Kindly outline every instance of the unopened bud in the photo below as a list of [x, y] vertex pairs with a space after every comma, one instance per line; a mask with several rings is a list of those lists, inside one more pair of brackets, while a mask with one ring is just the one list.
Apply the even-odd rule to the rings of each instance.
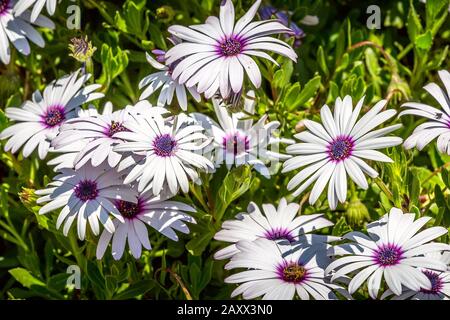
[[70, 55], [78, 61], [84, 63], [91, 59], [91, 58], [96, 50], [96, 47], [93, 47], [91, 42], [89, 41], [87, 36], [84, 37], [82, 36], [78, 38], [73, 38], [70, 40], [72, 44], [69, 44]]
[[351, 225], [361, 225], [364, 221], [369, 220], [370, 216], [367, 208], [359, 199], [355, 198], [351, 200], [350, 201], [345, 213], [347, 220], [347, 222]]

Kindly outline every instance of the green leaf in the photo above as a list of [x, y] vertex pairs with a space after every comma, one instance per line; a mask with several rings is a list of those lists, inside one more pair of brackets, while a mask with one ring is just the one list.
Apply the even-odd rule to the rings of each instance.
[[410, 9], [408, 14], [407, 23], [407, 27], [408, 35], [412, 43], [416, 40], [417, 35], [422, 33], [423, 32], [423, 28], [420, 21], [420, 18], [417, 13], [412, 3], [411, 4]]
[[324, 52], [324, 50], [322, 46], [319, 46], [317, 53], [317, 59], [319, 66], [325, 75], [328, 76], [329, 74], [329, 70], [327, 65], [326, 58]]
[[433, 41], [433, 38], [430, 30], [425, 33], [417, 36], [414, 42], [416, 47], [416, 48], [427, 51], [431, 49]]
[[13, 276], [15, 280], [22, 284], [23, 286], [27, 288], [31, 288], [33, 286], [45, 286], [45, 283], [35, 277], [27, 270], [19, 267], [19, 268], [10, 269], [8, 272]]
[[119, 300], [134, 299], [144, 294], [150, 290], [155, 286], [155, 281], [153, 280], [143, 280], [132, 284], [126, 289], [122, 291], [114, 296], [113, 297], [114, 300]]
[[310, 80], [309, 80], [301, 91], [294, 103], [290, 105], [288, 105], [288, 109], [291, 111], [296, 109], [301, 106], [302, 106], [309, 100], [315, 96], [320, 86], [321, 82], [321, 76], [317, 76]]

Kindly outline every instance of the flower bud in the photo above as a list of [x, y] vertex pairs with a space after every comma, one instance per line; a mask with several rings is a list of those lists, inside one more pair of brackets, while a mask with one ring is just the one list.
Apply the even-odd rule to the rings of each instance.
[[349, 203], [348, 205], [345, 213], [347, 221], [350, 225], [361, 225], [364, 221], [369, 220], [370, 216], [367, 207], [357, 198], [352, 198]]
[[69, 44], [70, 56], [71, 56], [80, 62], [85, 63], [89, 60], [90, 60], [96, 50], [96, 47], [93, 47], [91, 42], [89, 41], [87, 36], [84, 37], [82, 36], [78, 38], [73, 38], [70, 40], [72, 44]]

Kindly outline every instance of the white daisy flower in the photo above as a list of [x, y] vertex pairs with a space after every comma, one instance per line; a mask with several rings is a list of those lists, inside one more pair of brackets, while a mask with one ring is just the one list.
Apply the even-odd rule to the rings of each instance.
[[[75, 141], [75, 142], [68, 145], [63, 146], [56, 151], [54, 147], [50, 147], [49, 153], [60, 154], [47, 162], [48, 165], [55, 166], [53, 169], [56, 172], [63, 168], [74, 168], [75, 159], [80, 151], [84, 148], [90, 139], [86, 138], [84, 139]], [[97, 110], [93, 105], [89, 105], [87, 109], [78, 109], [78, 117], [94, 117], [99, 114]], [[109, 102], [104, 105], [103, 114], [108, 114], [112, 113], [113, 105]]]
[[370, 297], [377, 298], [381, 283], [383, 278], [391, 291], [398, 295], [402, 294], [402, 286], [418, 292], [421, 288], [432, 290], [432, 284], [430, 280], [419, 268], [425, 268], [435, 271], [447, 271], [447, 265], [441, 261], [422, 256], [428, 253], [449, 250], [450, 246], [443, 243], [428, 243], [448, 232], [444, 227], [432, 227], [420, 232], [419, 231], [432, 217], [422, 217], [414, 221], [416, 215], [412, 213], [403, 213], [399, 208], [392, 208], [389, 213], [385, 214], [381, 219], [367, 225], [367, 235], [360, 232], [350, 232], [343, 237], [351, 242], [337, 245], [329, 250], [329, 254], [335, 256], [345, 256], [334, 261], [327, 267], [326, 272], [335, 271], [332, 280], [351, 273], [356, 273], [348, 285], [348, 291], [352, 295], [366, 280]]
[[204, 115], [199, 113], [193, 113], [191, 116], [197, 120], [207, 131], [209, 136], [214, 137], [214, 144], [207, 149], [214, 149], [209, 151], [213, 152], [214, 163], [218, 167], [224, 162], [229, 170], [233, 165], [238, 166], [249, 164], [262, 175], [269, 179], [271, 173], [266, 165], [269, 161], [272, 169], [277, 168], [274, 166], [282, 160], [288, 159], [292, 156], [282, 154], [276, 151], [280, 143], [293, 143], [293, 140], [275, 138], [274, 132], [280, 124], [277, 120], [266, 123], [268, 119], [267, 114], [262, 117], [254, 124], [252, 119], [249, 118], [249, 114], [254, 114], [255, 110], [255, 96], [253, 91], [249, 91], [248, 95], [250, 99], [245, 99], [244, 108], [245, 112], [234, 113], [230, 114], [226, 106], [220, 103], [218, 99], [213, 98], [213, 103], [216, 115], [219, 123]]
[[187, 99], [186, 88], [192, 96], [197, 102], [201, 101], [200, 95], [196, 90], [194, 86], [190, 87], [187, 87], [183, 84], [179, 84], [178, 81], [173, 79], [172, 76], [173, 69], [176, 63], [173, 63], [167, 66], [157, 61], [147, 53], [146, 56], [149, 63], [156, 69], [160, 71], [145, 77], [139, 82], [139, 89], [147, 87], [142, 93], [139, 99], [141, 100], [146, 99], [161, 88], [157, 103], [158, 106], [171, 105], [175, 93], [180, 106], [185, 112], [187, 109]]
[[243, 299], [254, 299], [261, 296], [263, 300], [292, 300], [296, 294], [302, 300], [309, 300], [310, 296], [317, 300], [331, 300], [337, 298], [332, 290], [340, 290], [339, 286], [329, 283], [326, 278], [324, 271], [324, 267], [329, 260], [322, 246], [316, 247], [312, 246], [308, 247], [281, 246], [275, 242], [265, 239], [259, 239], [252, 242], [244, 240], [237, 243], [239, 252], [232, 257], [230, 262], [224, 268], [228, 270], [235, 268], [245, 268], [246, 270], [230, 276], [225, 279], [225, 283], [242, 283], [231, 293], [232, 298], [242, 293]]
[[20, 15], [32, 6], [34, 7], [31, 11], [31, 22], [37, 21], [36, 20], [40, 14], [45, 4], [48, 14], [50, 15], [54, 15], [56, 9], [57, 1], [59, 0], [18, 0], [14, 8], [16, 15]]
[[220, 18], [212, 16], [207, 19], [205, 24], [186, 27], [177, 25], [169, 27], [168, 31], [184, 41], [172, 48], [166, 53], [167, 65], [183, 58], [173, 70], [172, 77], [188, 87], [196, 85], [198, 93], [205, 93], [205, 97], [209, 99], [219, 90], [223, 98], [228, 98], [232, 90], [235, 94], [241, 92], [244, 80], [244, 69], [253, 85], [257, 88], [261, 85], [261, 73], [252, 56], [268, 59], [276, 64], [275, 60], [262, 50], [274, 52], [296, 61], [297, 55], [289, 45], [278, 39], [269, 36], [273, 34], [286, 33], [292, 33], [292, 31], [277, 20], [252, 21], [262, 0], [257, 0], [247, 13], [235, 23], [235, 14], [232, 0], [225, 0], [220, 8]]
[[127, 131], [123, 124], [130, 116], [127, 109], [117, 111], [91, 117], [80, 117], [69, 120], [61, 126], [60, 133], [52, 142], [52, 146], [57, 150], [61, 148], [85, 139], [89, 139], [83, 149], [79, 152], [74, 160], [75, 169], [79, 168], [89, 161], [95, 167], [100, 165], [106, 160], [110, 167], [116, 167], [121, 160], [122, 155], [113, 150], [114, 146], [118, 145], [122, 141], [114, 136], [117, 132]]
[[102, 86], [95, 84], [83, 87], [90, 77], [90, 75], [84, 75], [78, 78], [79, 70], [52, 82], [44, 89], [43, 96], [38, 90], [33, 94], [32, 101], [28, 101], [23, 104], [21, 108], [6, 108], [5, 113], [9, 119], [19, 122], [11, 126], [0, 133], [0, 139], [10, 138], [5, 146], [5, 151], [10, 151], [15, 154], [24, 144], [22, 152], [24, 157], [27, 157], [38, 147], [38, 154], [40, 159], [44, 159], [49, 151], [51, 141], [58, 135], [61, 125], [67, 120], [77, 116], [76, 109], [83, 104], [96, 99], [102, 98], [104, 94], [93, 92]]
[[39, 211], [40, 214], [45, 214], [49, 212], [63, 207], [58, 217], [56, 227], [58, 228], [65, 222], [63, 230], [63, 234], [67, 236], [70, 228], [75, 219], [77, 219], [77, 230], [79, 239], [84, 240], [86, 233], [86, 225], [88, 221], [94, 235], [100, 235], [99, 221], [109, 232], [114, 232], [115, 228], [110, 216], [111, 213], [118, 221], [125, 222], [122, 216], [114, 204], [114, 200], [122, 200], [132, 202], [136, 202], [137, 193], [129, 186], [123, 183], [122, 175], [106, 166], [92, 167], [89, 163], [77, 170], [69, 169], [62, 169], [61, 174], [57, 175], [49, 185], [49, 188], [36, 191], [36, 195], [43, 195], [37, 201], [38, 204], [48, 202]]
[[[405, 289], [400, 296], [397, 296], [389, 289], [382, 294], [381, 299], [383, 299], [393, 295], [392, 300], [404, 300], [408, 299], [415, 300], [450, 300], [450, 270], [439, 272], [422, 268], [421, 270], [429, 279], [432, 285], [431, 289], [424, 289], [422, 288], [418, 291], [411, 290], [407, 288], [403, 288]], [[450, 252], [434, 252], [425, 254], [425, 257], [434, 260], [442, 261], [445, 265], [449, 266], [450, 262]]]
[[425, 86], [424, 89], [433, 96], [436, 101], [441, 105], [442, 109], [438, 109], [434, 107], [422, 103], [410, 102], [404, 104], [401, 106], [409, 108], [398, 115], [415, 115], [430, 119], [416, 127], [412, 135], [406, 139], [403, 145], [406, 149], [410, 149], [416, 146], [418, 150], [421, 150], [434, 139], [437, 138], [437, 147], [439, 151], [450, 155], [450, 73], [444, 69], [438, 72], [447, 92], [445, 92], [435, 83], [431, 83]]
[[185, 222], [196, 223], [194, 218], [184, 212], [195, 212], [196, 210], [190, 206], [178, 201], [171, 201], [168, 193], [155, 196], [150, 192], [139, 193], [137, 203], [128, 202], [121, 200], [116, 200], [114, 204], [124, 219], [124, 223], [114, 219], [115, 231], [112, 233], [105, 229], [100, 237], [97, 248], [97, 259], [101, 259], [106, 251], [108, 244], [112, 241], [112, 255], [115, 260], [119, 260], [123, 254], [127, 240], [130, 249], [133, 256], [137, 259], [141, 256], [143, 246], [146, 250], [151, 250], [151, 246], [148, 235], [147, 224], [165, 236], [174, 241], [178, 241], [178, 237], [175, 231], [179, 231], [188, 235], [189, 229]]
[[282, 172], [288, 172], [303, 167], [289, 182], [287, 187], [289, 191], [299, 186], [293, 194], [297, 196], [315, 182], [309, 197], [310, 205], [315, 203], [328, 183], [328, 200], [330, 208], [334, 210], [339, 202], [345, 202], [347, 194], [347, 174], [361, 189], [368, 189], [368, 184], [364, 172], [374, 179], [379, 174], [362, 159], [386, 162], [392, 162], [392, 159], [375, 149], [385, 148], [395, 146], [402, 142], [402, 138], [385, 135], [399, 128], [400, 124], [393, 125], [374, 131], [370, 131], [395, 115], [395, 110], [382, 111], [387, 102], [385, 99], [377, 103], [357, 121], [362, 107], [364, 98], [361, 99], [353, 111], [352, 100], [351, 96], [346, 96], [342, 101], [339, 97], [336, 101], [333, 116], [328, 106], [324, 105], [321, 109], [322, 124], [308, 120], [304, 120], [304, 124], [308, 130], [295, 135], [296, 138], [304, 142], [295, 144], [287, 147], [287, 153], [297, 155], [285, 162]]
[[29, 55], [31, 51], [29, 41], [30, 41], [41, 47], [45, 47], [45, 42], [42, 36], [35, 29], [31, 24], [32, 23], [37, 26], [52, 29], [56, 28], [53, 22], [44, 16], [38, 15], [31, 20], [29, 11], [26, 11], [20, 14], [17, 13], [14, 8], [16, 0], [0, 0], [0, 61], [5, 64], [9, 64], [11, 56], [9, 43], [10, 41], [20, 53], [24, 55]]
[[271, 204], [262, 204], [264, 215], [253, 201], [249, 204], [247, 209], [248, 213], [241, 213], [237, 215], [235, 220], [230, 220], [223, 222], [222, 229], [213, 238], [219, 241], [231, 242], [232, 244], [214, 254], [215, 259], [228, 259], [240, 251], [237, 248], [236, 243], [242, 240], [253, 241], [260, 238], [264, 238], [270, 240], [284, 240], [291, 243], [300, 241], [306, 243], [326, 242], [341, 239], [337, 237], [309, 234], [316, 230], [332, 226], [332, 222], [324, 218], [322, 214], [314, 214], [297, 216], [300, 206], [295, 203], [287, 203], [286, 199], [282, 198], [277, 208]]
[[138, 180], [138, 189], [140, 193], [145, 189], [152, 189], [155, 195], [159, 194], [165, 183], [173, 194], [178, 192], [180, 186], [183, 192], [189, 191], [189, 179], [195, 182], [198, 178], [198, 174], [195, 169], [207, 170], [214, 165], [206, 158], [199, 153], [210, 141], [202, 132], [204, 128], [195, 124], [191, 124], [192, 120], [183, 114], [178, 115], [172, 122], [164, 119], [161, 115], [149, 112], [140, 114], [132, 114], [131, 118], [123, 124], [129, 131], [117, 132], [114, 137], [125, 141], [114, 147], [114, 151], [121, 152], [131, 152], [141, 155], [145, 155], [144, 159], [135, 164], [125, 179], [125, 184]]

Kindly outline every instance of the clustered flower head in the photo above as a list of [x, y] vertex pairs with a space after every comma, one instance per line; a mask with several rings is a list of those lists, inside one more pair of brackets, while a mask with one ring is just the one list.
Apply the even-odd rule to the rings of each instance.
[[[27, 158], [36, 153], [40, 160], [47, 159], [56, 174], [44, 189], [33, 192], [25, 188], [19, 197], [28, 206], [35, 201], [40, 206], [39, 215], [57, 212], [56, 227], [66, 236], [75, 229], [79, 240], [92, 240], [97, 243], [96, 258], [102, 260], [108, 250], [116, 261], [129, 254], [139, 260], [144, 249], [152, 250], [151, 231], [177, 242], [180, 234], [187, 234], [203, 212], [175, 197], [188, 194], [222, 167], [231, 168], [246, 165], [268, 180], [282, 166], [281, 174], [296, 171], [284, 189], [293, 192], [275, 203], [248, 203], [247, 211], [223, 222], [213, 239], [227, 244], [213, 255], [218, 261], [227, 259], [225, 283], [237, 284], [231, 295], [251, 299], [350, 299], [363, 286], [373, 299], [450, 299], [450, 245], [438, 241], [448, 230], [443, 227], [427, 225], [431, 219], [393, 207], [380, 218], [367, 224], [362, 231], [351, 231], [340, 237], [332, 235], [330, 229], [334, 224], [328, 219], [340, 205], [352, 224], [360, 224], [371, 219], [368, 208], [353, 194], [349, 203], [346, 198], [350, 183], [365, 191], [384, 164], [394, 161], [380, 150], [400, 145], [404, 139], [390, 134], [401, 128], [400, 124], [383, 125], [397, 114], [383, 99], [370, 106], [364, 104], [364, 97], [354, 104], [352, 97], [337, 98], [333, 107], [323, 105], [319, 115], [303, 120], [295, 137], [299, 142], [281, 137], [277, 131], [281, 123], [270, 119], [269, 113], [259, 118], [255, 110], [259, 102], [258, 89], [262, 84], [259, 57], [278, 65], [272, 54], [297, 62], [297, 55], [290, 45], [274, 36], [279, 35], [294, 36], [298, 42], [304, 35], [301, 29], [289, 19], [289, 13], [269, 7], [262, 8], [259, 15], [263, 20], [255, 20], [262, 0], [256, 0], [244, 15], [237, 18], [232, 0], [223, 0], [220, 6], [219, 17], [211, 16], [202, 24], [187, 26], [173, 25], [168, 28], [172, 47], [166, 51], [157, 49], [145, 54], [149, 65], [158, 71], [143, 78], [138, 85], [142, 92], [138, 102], [116, 110], [111, 102], [105, 102], [102, 112], [98, 111], [99, 100], [104, 97], [99, 84], [88, 84], [91, 75], [79, 70], [51, 81], [43, 91], [37, 91], [20, 106], [6, 108], [5, 115], [13, 123], [0, 133], [0, 140], [6, 140], [5, 151]], [[53, 23], [40, 14], [45, 4], [49, 15], [55, 14], [57, 0], [0, 0], [0, 60], [7, 65], [11, 57], [10, 41], [24, 56], [30, 53], [29, 40], [44, 47], [43, 38], [30, 24], [53, 29]], [[439, 152], [450, 154], [450, 73], [444, 70], [439, 75], [445, 87], [445, 92], [434, 82], [424, 87], [441, 106], [442, 110], [422, 103], [408, 102], [399, 116], [412, 115], [428, 118], [403, 143], [406, 150], [415, 147], [420, 150], [436, 138]], [[90, 61], [95, 49], [86, 37], [72, 39], [71, 55], [80, 62]], [[201, 103], [201, 95], [212, 103], [204, 105], [214, 110], [214, 118], [199, 112], [185, 113], [193, 101]], [[170, 21], [173, 17], [172, 7], [164, 6], [157, 11], [158, 17]], [[308, 199], [311, 205], [321, 202], [325, 211], [308, 212], [302, 208]], [[230, 101], [242, 101], [244, 108], [234, 113], [226, 104]], [[172, 105], [180, 106], [182, 112], [175, 114], [165, 108]], [[155, 92], [159, 92], [155, 105], [149, 102]], [[309, 16], [304, 22], [309, 25], [317, 21]], [[286, 147], [286, 152], [277, 149], [280, 144]]]

